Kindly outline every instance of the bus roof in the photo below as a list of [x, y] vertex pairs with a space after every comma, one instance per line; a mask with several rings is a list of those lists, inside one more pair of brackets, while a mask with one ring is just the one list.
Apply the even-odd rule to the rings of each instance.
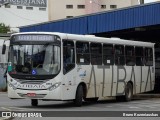
[[146, 42], [138, 41], [130, 40], [126, 40], [118, 38], [108, 38], [100, 37], [96, 37], [92, 35], [85, 35], [69, 34], [65, 33], [53, 32], [23, 32], [19, 33], [16, 33], [11, 35], [26, 34], [48, 34], [57, 35], [61, 37], [61, 39], [67, 39], [75, 41], [93, 42], [100, 43], [113, 44], [124, 45], [139, 46], [150, 47], [154, 47], [154, 44], [156, 43]]

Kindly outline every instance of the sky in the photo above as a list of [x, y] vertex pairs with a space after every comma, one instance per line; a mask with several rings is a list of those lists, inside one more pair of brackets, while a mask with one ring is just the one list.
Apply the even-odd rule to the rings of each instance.
[[154, 2], [157, 0], [143, 0], [146, 2], [144, 3]]

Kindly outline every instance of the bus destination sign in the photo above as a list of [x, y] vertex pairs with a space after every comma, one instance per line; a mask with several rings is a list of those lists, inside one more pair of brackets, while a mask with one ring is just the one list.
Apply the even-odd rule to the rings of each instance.
[[50, 41], [51, 42], [52, 41], [53, 43], [54, 39], [54, 36], [50, 35], [19, 35], [14, 37], [16, 38], [13, 40], [18, 41]]

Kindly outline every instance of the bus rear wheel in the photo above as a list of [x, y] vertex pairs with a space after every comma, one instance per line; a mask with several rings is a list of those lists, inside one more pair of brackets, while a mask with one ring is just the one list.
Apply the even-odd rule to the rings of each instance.
[[125, 87], [125, 95], [121, 96], [116, 96], [116, 100], [120, 102], [124, 102], [125, 101], [126, 102], [131, 101], [131, 100], [133, 96], [133, 87], [131, 83], [127, 83]]
[[31, 105], [34, 106], [38, 106], [38, 100], [36, 99], [31, 99]]
[[133, 96], [133, 87], [131, 83], [127, 83], [126, 88], [125, 86], [125, 90], [124, 101], [131, 101], [131, 100]]
[[79, 107], [82, 106], [83, 98], [83, 86], [81, 85], [79, 85], [77, 89], [76, 94], [74, 101], [75, 106]]

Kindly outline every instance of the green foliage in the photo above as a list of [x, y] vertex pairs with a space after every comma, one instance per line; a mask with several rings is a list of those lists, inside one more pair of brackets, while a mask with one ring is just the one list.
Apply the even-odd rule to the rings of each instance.
[[0, 33], [6, 33], [10, 32], [10, 26], [6, 26], [4, 23], [0, 23]]

